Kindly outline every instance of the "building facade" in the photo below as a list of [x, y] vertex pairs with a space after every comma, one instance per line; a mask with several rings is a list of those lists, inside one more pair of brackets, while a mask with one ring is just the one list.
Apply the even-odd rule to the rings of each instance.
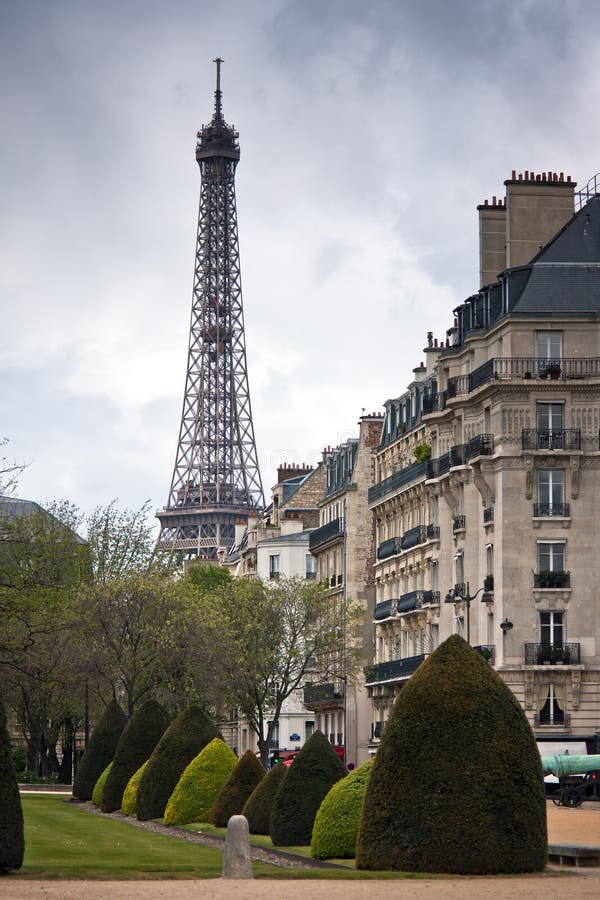
[[[372, 654], [372, 620], [375, 596], [373, 566], [374, 554], [373, 531], [367, 496], [374, 477], [375, 450], [379, 442], [383, 420], [381, 415], [373, 414], [360, 417], [359, 436], [334, 449], [324, 451], [326, 482], [320, 502], [320, 526], [310, 534], [310, 549], [317, 561], [317, 577], [327, 586], [332, 602], [339, 611], [342, 626], [347, 630], [347, 640], [358, 644], [365, 652], [365, 660]], [[327, 675], [322, 674], [304, 688], [305, 706], [314, 713], [315, 727], [323, 731], [334, 745], [344, 747], [346, 765], [357, 766], [368, 759], [371, 733], [371, 709], [362, 671], [350, 671], [346, 663], [351, 650], [349, 645], [340, 659], [328, 660]], [[364, 623], [358, 635], [352, 635], [345, 616], [348, 605], [358, 604], [364, 611]]]
[[429, 333], [424, 364], [414, 369], [414, 380], [399, 398], [387, 402], [384, 427], [377, 455], [377, 480], [369, 495], [377, 542], [375, 630], [376, 657], [366, 679], [373, 706], [373, 750], [399, 690], [430, 651], [450, 634], [460, 633], [488, 659], [521, 702], [538, 740], [567, 746], [576, 739], [597, 752], [600, 729], [600, 599], [595, 586], [598, 579], [596, 497], [600, 496], [600, 197], [593, 191], [574, 196], [575, 184], [562, 174], [512, 173], [504, 199], [480, 206], [480, 289], [454, 310], [454, 323], [440, 342]]

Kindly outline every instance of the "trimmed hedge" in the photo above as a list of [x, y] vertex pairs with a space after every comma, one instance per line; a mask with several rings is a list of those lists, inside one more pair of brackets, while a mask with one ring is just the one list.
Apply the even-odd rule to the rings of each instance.
[[281, 761], [269, 771], [256, 787], [244, 805], [242, 813], [248, 821], [249, 833], [268, 835], [271, 811], [276, 793], [287, 774], [287, 768]]
[[83, 801], [90, 800], [95, 786], [100, 776], [114, 757], [119, 738], [127, 721], [125, 715], [117, 702], [113, 699], [106, 708], [91, 736], [77, 771], [73, 787], [73, 796]]
[[0, 696], [0, 873], [22, 867], [24, 852], [24, 829], [22, 808], [13, 759], [13, 755], [9, 737], [5, 710], [1, 695]]
[[219, 738], [215, 738], [189, 763], [180, 778], [166, 806], [164, 820], [165, 825], [180, 824], [187, 824], [191, 822], [206, 822], [212, 805], [230, 776], [238, 761], [234, 752]]
[[111, 770], [113, 763], [111, 762], [101, 774], [93, 790], [91, 801], [96, 807], [101, 805], [103, 792], [105, 784]]
[[547, 860], [546, 808], [541, 760], [531, 728], [515, 696], [488, 663], [460, 637], [455, 635], [443, 643], [414, 673], [400, 692], [384, 731], [367, 788], [357, 848], [357, 868], [482, 875], [541, 871]]
[[318, 859], [339, 858], [355, 858], [358, 833], [365, 794], [374, 759], [370, 759], [333, 786], [319, 807], [313, 827], [311, 842], [311, 856]]
[[138, 786], [137, 803], [137, 819], [144, 820], [162, 817], [169, 799], [182, 773], [191, 760], [213, 739], [220, 736], [216, 727], [204, 710], [198, 707], [190, 707], [181, 713], [163, 734], [149, 759]]
[[132, 776], [129, 781], [123, 793], [121, 808], [122, 815], [135, 815], [137, 811], [137, 795], [139, 784], [148, 761], [147, 759]]
[[293, 846], [310, 845], [313, 825], [316, 814], [321, 802], [335, 783], [345, 776], [345, 769], [337, 753], [321, 731], [315, 731], [301, 749], [288, 771], [275, 796], [270, 819], [270, 835], [274, 845]]
[[226, 827], [231, 816], [240, 814], [246, 802], [256, 787], [265, 777], [265, 770], [261, 762], [251, 750], [247, 750], [239, 760], [210, 809], [208, 821], [219, 827]]
[[150, 756], [160, 738], [170, 724], [170, 719], [165, 709], [156, 700], [148, 700], [139, 708], [127, 723], [120, 736], [116, 749], [112, 767], [104, 785], [101, 806], [103, 812], [111, 812], [120, 808], [124, 791], [131, 777]]

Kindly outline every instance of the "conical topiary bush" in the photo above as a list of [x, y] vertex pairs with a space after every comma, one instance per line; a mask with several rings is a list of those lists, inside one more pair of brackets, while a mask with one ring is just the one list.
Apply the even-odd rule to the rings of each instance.
[[311, 856], [318, 859], [345, 858], [355, 859], [358, 832], [366, 789], [374, 759], [370, 759], [337, 783], [331, 788], [318, 809], [313, 828], [311, 842]]
[[24, 854], [24, 829], [22, 809], [7, 726], [4, 704], [0, 695], [0, 874], [22, 866]]
[[104, 785], [101, 807], [104, 812], [111, 812], [120, 808], [124, 791], [131, 777], [150, 756], [160, 738], [170, 723], [168, 713], [156, 700], [148, 700], [142, 704], [127, 723], [120, 736], [116, 749], [112, 767]]
[[137, 796], [137, 818], [143, 820], [162, 817], [169, 799], [183, 771], [190, 761], [213, 739], [220, 736], [216, 727], [204, 710], [198, 707], [190, 707], [179, 715], [162, 736], [149, 759], [139, 784]]
[[77, 771], [73, 788], [73, 795], [82, 801], [91, 799], [94, 788], [99, 778], [109, 763], [113, 760], [119, 738], [127, 721], [125, 715], [117, 702], [113, 699], [106, 708], [91, 736]]
[[317, 811], [322, 801], [333, 785], [345, 775], [345, 769], [334, 749], [321, 731], [315, 731], [299, 752], [275, 796], [270, 821], [270, 835], [274, 845], [293, 846], [310, 845], [313, 825]]
[[191, 822], [206, 822], [212, 805], [238, 762], [237, 756], [221, 739], [215, 738], [189, 763], [180, 778], [166, 806], [163, 822], [168, 825], [177, 824], [187, 824]]
[[265, 770], [261, 762], [251, 750], [247, 750], [239, 760], [213, 804], [209, 813], [208, 821], [219, 827], [226, 827], [231, 816], [240, 814], [246, 801], [265, 776]]
[[412, 676], [401, 691], [387, 722], [367, 788], [357, 848], [357, 866], [364, 869], [475, 874], [492, 874], [540, 871], [547, 861], [546, 805], [540, 756], [530, 727], [517, 699], [487, 662], [458, 635], [444, 642]]
[[111, 762], [101, 774], [93, 790], [91, 801], [95, 806], [100, 806], [102, 799], [103, 792], [106, 781], [112, 768], [113, 763]]
[[271, 811], [276, 793], [287, 774], [287, 767], [280, 762], [269, 771], [256, 787], [244, 805], [242, 813], [248, 821], [249, 833], [268, 835]]
[[121, 808], [122, 815], [135, 815], [137, 811], [137, 793], [140, 781], [148, 761], [147, 759], [143, 764], [131, 777], [123, 793]]

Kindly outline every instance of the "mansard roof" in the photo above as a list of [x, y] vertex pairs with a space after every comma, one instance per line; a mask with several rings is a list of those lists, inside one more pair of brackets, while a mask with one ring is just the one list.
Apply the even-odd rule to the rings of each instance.
[[529, 265], [521, 269], [507, 270], [509, 297], [511, 292], [511, 281], [515, 287], [520, 282], [513, 303], [509, 302], [509, 312], [519, 314], [565, 315], [600, 312], [600, 197], [596, 196], [589, 201], [534, 258]]

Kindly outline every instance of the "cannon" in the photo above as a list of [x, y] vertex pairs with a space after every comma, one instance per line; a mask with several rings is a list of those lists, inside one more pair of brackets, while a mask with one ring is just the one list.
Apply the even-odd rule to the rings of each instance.
[[559, 755], [551, 757], [541, 757], [544, 774], [552, 774], [559, 778], [559, 786], [552, 795], [552, 799], [555, 804], [571, 807], [579, 807], [583, 801], [600, 801], [600, 755]]

